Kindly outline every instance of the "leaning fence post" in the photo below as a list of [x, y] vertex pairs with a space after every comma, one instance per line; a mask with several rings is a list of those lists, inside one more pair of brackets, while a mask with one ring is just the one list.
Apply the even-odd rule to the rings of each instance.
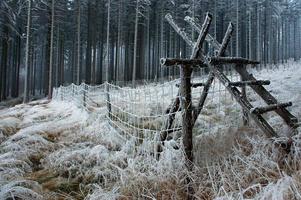
[[107, 106], [108, 116], [111, 120], [112, 115], [111, 117], [111, 110], [112, 112], [111, 108], [110, 95], [109, 91], [110, 93], [109, 84], [108, 82], [105, 83], [106, 87], [106, 98]]

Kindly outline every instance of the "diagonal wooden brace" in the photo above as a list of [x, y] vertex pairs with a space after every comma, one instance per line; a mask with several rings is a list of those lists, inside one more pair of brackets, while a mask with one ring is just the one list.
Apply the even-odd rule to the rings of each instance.
[[[201, 27], [192, 19], [194, 18], [192, 18], [188, 16], [187, 16], [183, 19], [187, 22], [199, 33], [201, 32]], [[206, 38], [206, 41], [210, 44], [216, 49], [220, 49], [221, 45], [216, 41], [214, 37], [213, 37], [209, 34], [207, 34], [205, 40]]]
[[169, 13], [167, 14], [166, 14], [165, 18], [173, 28], [183, 39], [190, 47], [193, 47], [194, 45], [193, 43], [186, 33], [184, 29], [180, 28], [174, 21], [171, 14]]
[[[193, 115], [193, 124], [194, 124], [201, 111], [202, 110], [210, 88], [214, 79], [214, 73], [212, 72], [211, 71], [203, 89], [197, 108], [194, 110]], [[221, 46], [218, 52], [218, 57], [223, 56], [225, 52], [231, 38], [232, 34], [234, 30], [234, 27], [232, 23], [230, 23], [227, 30], [226, 34], [224, 38]]]

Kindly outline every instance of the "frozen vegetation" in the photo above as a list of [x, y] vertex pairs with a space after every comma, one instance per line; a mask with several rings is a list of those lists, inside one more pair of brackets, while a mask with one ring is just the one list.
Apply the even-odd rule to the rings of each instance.
[[[290, 199], [301, 199], [301, 135], [293, 135], [293, 146], [289, 154], [279, 147], [274, 139], [269, 139], [254, 126], [251, 121], [250, 127], [243, 127], [236, 116], [240, 110], [223, 91], [217, 98], [211, 97], [198, 121], [194, 131], [195, 137], [195, 168], [191, 173], [185, 168], [183, 154], [181, 149], [173, 149], [174, 144], [180, 140], [172, 140], [166, 144], [159, 160], [154, 158], [151, 146], [153, 141], [149, 138], [137, 145], [136, 139], [112, 127], [106, 117], [106, 104], [99, 103], [95, 108], [85, 110], [70, 101], [51, 101], [41, 100], [0, 110], [0, 199], [109, 199], [185, 199], [185, 181], [187, 177], [191, 177], [197, 199]], [[260, 79], [271, 79], [271, 85], [266, 87], [281, 101], [292, 101], [293, 105], [290, 109], [296, 116], [301, 117], [301, 64], [290, 62], [288, 64], [252, 72]], [[290, 134], [290, 130], [283, 126], [279, 119], [266, 116], [269, 120], [273, 121], [281, 135], [285, 137]], [[155, 101], [135, 111], [140, 115], [148, 115], [153, 112]], [[248, 91], [253, 104], [257, 106], [261, 103], [252, 91]], [[160, 107], [166, 107], [172, 100], [167, 98], [160, 101]], [[231, 118], [237, 120], [236, 124], [231, 126]], [[211, 107], [216, 108], [216, 113], [210, 112]], [[125, 112], [128, 106], [124, 105]]]

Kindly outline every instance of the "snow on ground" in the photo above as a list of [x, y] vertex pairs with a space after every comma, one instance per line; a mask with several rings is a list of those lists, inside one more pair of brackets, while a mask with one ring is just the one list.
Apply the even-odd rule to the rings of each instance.
[[[101, 108], [88, 111], [82, 109], [70, 102], [52, 101], [41, 100], [0, 110], [0, 199], [134, 199], [185, 199], [185, 181], [188, 177], [192, 178], [196, 197], [200, 199], [301, 199], [301, 135], [294, 136], [292, 151], [288, 154], [278, 147], [276, 142], [267, 138], [255, 127], [242, 127], [238, 123], [231, 127], [215, 127], [213, 122], [220, 122], [227, 118], [226, 123], [231, 123], [231, 119], [236, 119], [240, 109], [227, 98], [212, 96], [199, 119], [195, 131], [195, 157], [196, 165], [194, 171], [190, 172], [185, 168], [182, 150], [177, 150], [172, 147], [174, 140], [167, 143], [159, 160], [154, 159], [153, 152], [146, 151], [153, 143], [147, 139], [138, 146], [135, 137], [130, 137], [113, 128], [107, 120], [105, 110]], [[278, 69], [257, 71], [253, 69], [252, 73], [258, 78], [271, 80], [271, 85], [266, 87], [282, 102], [293, 101], [293, 107], [289, 108], [295, 115], [301, 118], [301, 64], [292, 62], [285, 66], [281, 65]], [[288, 132], [278, 120], [268, 114], [267, 118], [282, 131], [284, 136]], [[252, 103], [259, 106], [262, 102], [257, 100], [255, 94], [248, 90]], [[140, 114], [151, 113], [155, 109], [145, 106]], [[165, 107], [170, 103], [167, 98], [160, 101], [160, 106]], [[216, 108], [216, 114], [209, 113]], [[211, 134], [205, 134], [209, 129]], [[220, 86], [216, 84], [216, 89]]]

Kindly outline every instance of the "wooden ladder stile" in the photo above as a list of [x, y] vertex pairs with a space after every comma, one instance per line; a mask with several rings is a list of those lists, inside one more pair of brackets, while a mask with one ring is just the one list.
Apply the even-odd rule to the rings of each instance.
[[[167, 15], [167, 20], [175, 30], [193, 49], [192, 55], [190, 59], [179, 59], [175, 58], [161, 59], [161, 64], [165, 66], [182, 65], [181, 70], [190, 69], [195, 66], [202, 67], [206, 67], [210, 69], [207, 81], [204, 83], [188, 83], [189, 87], [203, 87], [203, 89], [197, 106], [192, 106], [193, 112], [192, 122], [191, 126], [193, 127], [204, 106], [210, 88], [214, 79], [216, 78], [224, 85], [226, 89], [234, 98], [242, 108], [244, 112], [244, 118], [246, 114], [251, 117], [262, 131], [271, 137], [277, 137], [279, 136], [269, 123], [264, 119], [263, 114], [267, 112], [273, 111], [280, 116], [291, 129], [297, 130], [298, 124], [297, 118], [287, 110], [287, 107], [292, 105], [292, 103], [279, 103], [273, 95], [264, 88], [264, 85], [270, 85], [270, 80], [258, 80], [246, 70], [246, 65], [256, 65], [260, 63], [258, 61], [250, 60], [244, 58], [228, 57], [225, 56], [227, 47], [229, 43], [234, 27], [232, 23], [230, 23], [222, 43], [220, 44], [207, 32], [210, 25], [212, 16], [208, 15], [202, 27], [199, 26], [192, 18], [186, 17], [185, 20], [200, 34], [197, 42], [193, 43], [188, 37], [184, 30], [179, 28], [173, 20], [171, 15]], [[266, 102], [267, 106], [259, 107], [254, 108], [248, 100], [246, 94], [245, 89], [247, 86], [252, 89]], [[232, 64], [234, 69], [241, 77], [241, 81], [231, 82], [224, 73], [222, 66]], [[208, 58], [200, 52], [201, 46], [197, 48], [200, 42], [208, 41], [217, 53], [216, 56]], [[171, 105], [176, 106], [177, 110], [179, 110], [180, 104], [179, 98], [177, 98]], [[175, 86], [179, 87], [179, 91], [183, 90], [183, 82]], [[173, 120], [169, 120], [167, 128], [172, 126]], [[183, 93], [179, 92], [177, 97], [181, 96]], [[167, 137], [161, 137], [163, 142]], [[187, 73], [186, 75], [191, 75], [191, 73]], [[187, 88], [187, 82], [185, 86]]]
[[[190, 39], [183, 29], [179, 28], [169, 13], [166, 17], [167, 20], [174, 29], [192, 49], [192, 54], [190, 59], [166, 58], [161, 58], [161, 65], [168, 67], [176, 65], [180, 66], [180, 83], [176, 84], [179, 90], [175, 99], [165, 112], [168, 116], [165, 126], [165, 130], [160, 135], [161, 140], [157, 150], [158, 159], [165, 141], [171, 132], [177, 111], [181, 111], [182, 119], [182, 141], [186, 158], [186, 165], [189, 171], [193, 169], [193, 140], [192, 129], [205, 104], [209, 91], [214, 79], [218, 79], [221, 83], [231, 95], [236, 102], [242, 107], [243, 113], [243, 119], [244, 125], [247, 125], [249, 117], [252, 118], [259, 128], [269, 137], [280, 137], [273, 128], [263, 116], [264, 113], [273, 111], [281, 117], [294, 132], [297, 132], [298, 122], [297, 118], [290, 113], [286, 108], [292, 105], [292, 102], [284, 103], [278, 103], [276, 99], [262, 86], [271, 84], [269, 80], [256, 80], [253, 75], [248, 73], [245, 65], [256, 65], [260, 62], [243, 58], [229, 57], [225, 57], [226, 51], [235, 27], [230, 21], [228, 28], [221, 44], [219, 44], [208, 32], [213, 17], [208, 13], [202, 27], [196, 24], [192, 18], [186, 17], [185, 19], [199, 33], [198, 39], [195, 43]], [[207, 67], [210, 71], [206, 83], [191, 83], [192, 67]], [[261, 107], [254, 107], [248, 100], [246, 90], [247, 86], [253, 89], [268, 105]], [[241, 80], [236, 82], [231, 82], [223, 71], [223, 66], [231, 64], [240, 76]], [[214, 48], [215, 56], [208, 58], [201, 52], [204, 41], [207, 41]], [[192, 88], [202, 87], [202, 91], [197, 106], [194, 106], [192, 100]], [[193, 199], [194, 190], [191, 184], [191, 179], [188, 177], [186, 181], [188, 185], [187, 192], [187, 199]], [[285, 143], [281, 143], [280, 146], [285, 146], [288, 153], [290, 150], [292, 140], [288, 139]]]

